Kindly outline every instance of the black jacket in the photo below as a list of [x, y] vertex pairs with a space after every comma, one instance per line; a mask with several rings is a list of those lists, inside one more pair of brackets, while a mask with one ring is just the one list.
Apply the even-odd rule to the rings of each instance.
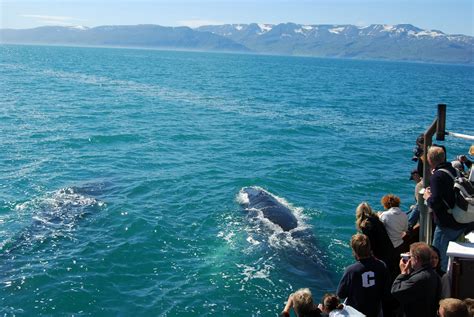
[[393, 296], [400, 302], [405, 317], [431, 317], [436, 315], [441, 289], [441, 281], [437, 273], [428, 265], [412, 272], [411, 274], [407, 275], [400, 274], [395, 280], [392, 285], [391, 291]]
[[427, 201], [428, 205], [433, 211], [435, 215], [435, 223], [440, 226], [455, 229], [460, 229], [465, 225], [457, 223], [452, 215], [447, 212], [448, 208], [453, 208], [455, 204], [454, 182], [450, 175], [438, 169], [444, 169], [449, 171], [452, 175], [456, 175], [456, 171], [448, 161], [437, 165], [434, 172], [430, 179], [430, 184], [431, 196]]
[[383, 300], [387, 299], [390, 294], [390, 283], [391, 285], [390, 273], [383, 262], [371, 256], [370, 258], [362, 259], [347, 267], [339, 283], [337, 291], [337, 296], [341, 298], [347, 298], [345, 304], [350, 305], [368, 317], [377, 317], [380, 311], [381, 304]]
[[368, 236], [371, 245], [372, 251], [374, 256], [385, 263], [391, 274], [392, 273], [396, 272], [393, 278], [400, 273], [398, 266], [399, 256], [396, 251], [387, 233], [384, 225], [378, 217], [369, 217], [366, 221], [361, 229], [362, 233]]

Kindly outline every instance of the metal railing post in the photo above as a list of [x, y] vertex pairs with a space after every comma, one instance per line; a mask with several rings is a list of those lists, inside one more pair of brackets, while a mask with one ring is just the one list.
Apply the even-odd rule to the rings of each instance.
[[438, 104], [437, 124], [436, 131], [436, 140], [440, 141], [444, 141], [445, 140], [446, 130], [445, 128], [446, 124], [446, 105], [444, 104]]
[[[438, 104], [438, 112], [437, 117], [424, 133], [424, 145], [422, 158], [423, 164], [423, 188], [429, 187], [429, 181], [431, 174], [431, 170], [427, 158], [427, 153], [429, 148], [432, 144], [432, 137], [436, 132], [436, 139], [442, 141], [445, 135], [446, 105], [444, 104]], [[419, 241], [421, 241], [431, 245], [433, 233], [432, 222], [432, 216], [428, 209], [428, 206], [426, 205], [422, 194], [417, 193], [418, 197], [420, 213], [420, 224]]]

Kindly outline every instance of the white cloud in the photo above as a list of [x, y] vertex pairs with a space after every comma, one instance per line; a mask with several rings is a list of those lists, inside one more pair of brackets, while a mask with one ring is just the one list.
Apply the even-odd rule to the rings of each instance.
[[209, 20], [193, 19], [191, 20], [185, 20], [177, 21], [178, 25], [187, 26], [192, 28], [196, 28], [205, 25], [217, 25], [226, 24], [224, 23], [219, 21]]
[[26, 14], [22, 14], [19, 16], [26, 18], [35, 19], [37, 23], [51, 25], [59, 25], [66, 26], [77, 25], [78, 20], [79, 21], [84, 21], [84, 20], [72, 17], [66, 16], [52, 16], [46, 15]]

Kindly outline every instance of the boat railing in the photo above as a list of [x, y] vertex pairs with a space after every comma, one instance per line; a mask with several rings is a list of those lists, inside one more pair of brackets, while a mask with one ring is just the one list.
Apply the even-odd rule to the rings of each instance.
[[[423, 166], [423, 188], [427, 188], [429, 185], [429, 179], [431, 175], [431, 171], [427, 159], [427, 152], [432, 143], [433, 136], [436, 134], [436, 141], [444, 141], [446, 135], [467, 140], [474, 141], [474, 136], [458, 133], [446, 131], [446, 104], [438, 104], [438, 109], [437, 116], [432, 123], [426, 130], [424, 133], [424, 145], [422, 158]], [[420, 212], [420, 221], [419, 241], [422, 241], [431, 244], [433, 232], [432, 221], [432, 216], [428, 209], [428, 207], [424, 202], [423, 195], [417, 192]]]

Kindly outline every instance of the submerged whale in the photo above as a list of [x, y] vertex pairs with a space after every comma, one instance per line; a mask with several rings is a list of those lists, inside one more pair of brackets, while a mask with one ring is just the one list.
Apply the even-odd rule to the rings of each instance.
[[298, 221], [290, 209], [279, 201], [271, 194], [263, 189], [258, 187], [244, 187], [241, 191], [242, 194], [246, 195], [246, 199], [240, 204], [246, 209], [254, 209], [261, 210], [264, 217], [271, 221], [271, 222], [280, 226], [285, 231], [290, 231], [298, 226]]
[[31, 218], [30, 223], [4, 241], [0, 241], [0, 257], [10, 254], [15, 251], [31, 252], [30, 248], [51, 238], [67, 236], [74, 228], [80, 220], [102, 209], [106, 204], [99, 199], [103, 194], [108, 183], [103, 182], [63, 188], [52, 192], [48, 192], [44, 195], [19, 204], [15, 206], [15, 210], [21, 211], [25, 218]]

